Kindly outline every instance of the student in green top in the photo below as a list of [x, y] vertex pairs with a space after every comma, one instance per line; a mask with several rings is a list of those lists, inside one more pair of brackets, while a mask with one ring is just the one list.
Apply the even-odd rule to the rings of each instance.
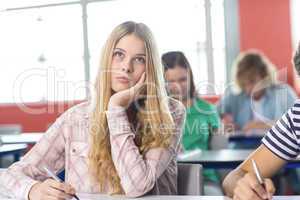
[[[168, 91], [170, 96], [179, 100], [186, 106], [186, 122], [184, 130], [182, 142], [184, 150], [191, 150], [200, 149], [205, 150], [209, 149], [210, 137], [215, 131], [217, 131], [220, 125], [220, 120], [215, 107], [202, 99], [198, 96], [196, 91], [191, 68], [187, 59], [182, 52], [175, 51], [166, 53], [162, 57], [162, 61], [164, 68]], [[203, 174], [204, 180], [204, 195], [222, 195], [222, 191], [220, 186], [220, 182], [216, 172], [213, 170], [204, 170]]]

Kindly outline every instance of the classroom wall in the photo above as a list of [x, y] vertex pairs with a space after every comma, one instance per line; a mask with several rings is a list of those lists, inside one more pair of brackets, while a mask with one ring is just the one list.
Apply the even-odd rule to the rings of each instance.
[[15, 124], [21, 124], [23, 132], [41, 132], [46, 131], [49, 126], [54, 122], [57, 117], [70, 107], [71, 107], [81, 102], [82, 101], [75, 101], [71, 102], [54, 102], [32, 103], [27, 103], [23, 105], [11, 104], [0, 104], [0, 125]]
[[291, 60], [292, 52], [293, 54], [292, 45], [291, 20], [290, 0], [239, 0], [239, 13], [240, 19], [239, 23], [240, 33], [240, 50], [243, 51], [254, 48], [263, 51], [281, 71], [279, 75], [280, 80], [288, 83], [292, 86], [294, 86], [294, 75]]
[[[291, 62], [292, 48], [290, 10], [290, 0], [239, 0], [239, 10], [240, 50], [243, 51], [249, 49], [256, 48], [262, 50], [276, 65], [278, 69], [282, 69], [286, 66], [287, 70], [280, 74], [280, 79], [294, 86], [294, 77]], [[35, 109], [42, 109], [46, 112], [37, 115], [33, 115], [23, 111], [23, 109], [15, 104], [0, 104], [0, 124], [9, 124], [13, 123], [22, 124], [24, 132], [34, 132], [45, 131], [52, 122], [66, 109], [80, 102], [79, 100], [75, 102], [63, 102], [33, 103], [29, 103], [25, 105]], [[218, 102], [219, 96], [204, 96], [203, 98], [212, 103]]]

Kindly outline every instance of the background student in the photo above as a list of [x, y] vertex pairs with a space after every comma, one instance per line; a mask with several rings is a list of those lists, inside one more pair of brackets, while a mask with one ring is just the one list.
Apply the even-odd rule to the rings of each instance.
[[[275, 174], [289, 161], [300, 155], [300, 145], [299, 133], [300, 127], [299, 123], [300, 119], [300, 101], [298, 98], [294, 104], [268, 132], [262, 141], [262, 145], [252, 154], [236, 169], [231, 172], [226, 178], [223, 183], [224, 190], [228, 196], [233, 197], [234, 200], [245, 200], [249, 199], [254, 200], [260, 200], [269, 198], [270, 200], [275, 191], [275, 187], [270, 178]], [[252, 158], [255, 160], [264, 179], [265, 188], [260, 185], [254, 173], [251, 163]], [[294, 64], [299, 76], [300, 72], [300, 44], [294, 57]]]
[[229, 87], [227, 88], [223, 97], [218, 104], [218, 111], [223, 121], [228, 128], [232, 127], [233, 129], [242, 131], [245, 133], [249, 133], [254, 129], [268, 129], [273, 125], [275, 121], [279, 119], [283, 113], [285, 113], [290, 106], [292, 106], [296, 98], [296, 95], [292, 88], [285, 84], [279, 83], [277, 80], [277, 76], [273, 64], [262, 53], [252, 50], [240, 54], [236, 60], [234, 66], [234, 83], [233, 87]]
[[[210, 148], [210, 137], [216, 132], [220, 125], [220, 121], [217, 113], [215, 107], [199, 97], [196, 90], [192, 72], [189, 62], [183, 53], [178, 51], [173, 51], [163, 54], [162, 61], [165, 71], [165, 77], [167, 84], [169, 95], [181, 101], [186, 106], [186, 120], [182, 142], [184, 150], [192, 150], [199, 149], [206, 150]], [[219, 178], [215, 170], [208, 169], [203, 170], [204, 182], [204, 195], [222, 195], [222, 190], [220, 189]]]

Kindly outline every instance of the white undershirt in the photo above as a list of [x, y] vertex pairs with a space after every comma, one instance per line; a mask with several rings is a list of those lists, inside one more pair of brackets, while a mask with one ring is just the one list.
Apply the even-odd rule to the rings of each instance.
[[260, 100], [254, 100], [253, 98], [252, 104], [253, 120], [257, 121], [261, 121], [263, 110], [262, 104], [263, 100], [263, 98], [258, 99]]

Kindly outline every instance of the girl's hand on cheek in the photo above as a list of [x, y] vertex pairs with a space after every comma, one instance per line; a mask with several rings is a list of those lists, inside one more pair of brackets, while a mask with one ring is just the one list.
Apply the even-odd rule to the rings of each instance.
[[134, 100], [138, 98], [140, 90], [145, 86], [144, 84], [146, 76], [145, 72], [144, 72], [138, 82], [133, 86], [125, 90], [118, 92], [111, 96], [109, 103], [109, 106], [120, 106], [125, 107], [132, 103]]

